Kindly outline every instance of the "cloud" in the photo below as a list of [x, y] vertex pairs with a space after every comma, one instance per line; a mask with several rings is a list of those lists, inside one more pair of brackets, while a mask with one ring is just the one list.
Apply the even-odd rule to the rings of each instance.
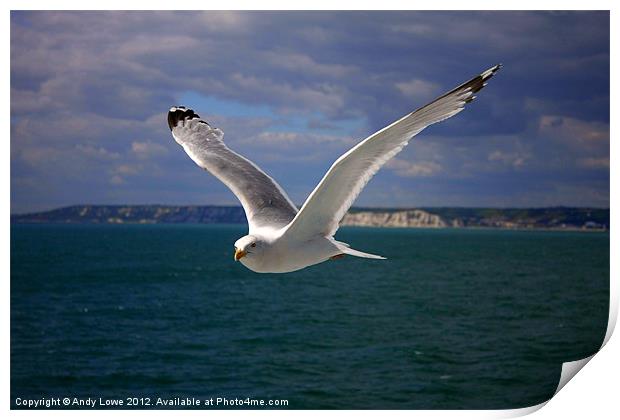
[[562, 116], [543, 115], [540, 119], [539, 126], [539, 132], [543, 135], [580, 149], [588, 149], [608, 146], [610, 132], [608, 124], [598, 122], [586, 121], [568, 117]]
[[273, 132], [265, 131], [248, 141], [253, 143], [257, 142], [264, 145], [290, 145], [299, 146], [303, 144], [312, 145], [319, 147], [324, 143], [333, 143], [333, 142], [353, 145], [354, 140], [350, 137], [321, 134], [290, 132]]
[[200, 48], [201, 44], [199, 40], [193, 37], [185, 35], [155, 34], [141, 34], [126, 41], [121, 44], [117, 52], [119, 56], [132, 60], [147, 58], [155, 55], [173, 53], [181, 47], [186, 48]]
[[499, 162], [505, 165], [511, 166], [515, 168], [518, 168], [523, 166], [529, 158], [529, 156], [520, 153], [516, 153], [504, 152], [499, 150], [495, 150], [488, 154], [488, 160], [492, 162]]
[[610, 161], [609, 157], [604, 157], [600, 158], [582, 158], [577, 160], [578, 166], [589, 169], [607, 169], [608, 171], [610, 165]]
[[336, 115], [343, 106], [345, 102], [343, 88], [329, 83], [322, 83], [317, 85], [307, 86], [294, 86], [289, 83], [251, 76], [245, 75], [239, 72], [232, 75], [231, 80], [239, 89], [244, 91], [246, 95], [251, 94], [257, 97], [270, 97], [272, 101], [276, 101], [276, 109], [285, 110], [291, 106], [288, 102], [295, 97], [295, 109], [301, 105], [314, 110], [322, 112], [327, 115]]
[[159, 156], [167, 154], [168, 152], [167, 148], [160, 144], [151, 142], [152, 141], [142, 142], [134, 141], [131, 145], [131, 149], [134, 154], [140, 159], [147, 159], [151, 158], [155, 156]]
[[[11, 209], [35, 209], [77, 202], [193, 202], [236, 202], [217, 180], [196, 176], [195, 167], [172, 140], [165, 119], [169, 107], [183, 101], [226, 132], [226, 143], [279, 176], [297, 199], [302, 201], [331, 163], [355, 143], [500, 60], [506, 66], [464, 112], [421, 133], [369, 187], [366, 204], [383, 204], [388, 200], [372, 190], [389, 179], [399, 188], [429, 188], [427, 193], [407, 197], [413, 206], [444, 199], [446, 203], [527, 203], [535, 178], [545, 179], [546, 193], [532, 194], [530, 202], [570, 203], [577, 193], [600, 204], [609, 196], [609, 12], [195, 12], [11, 12]], [[511, 175], [510, 182], [522, 182], [518, 190], [485, 182]], [[463, 189], [462, 178], [472, 185], [467, 197], [449, 192]], [[585, 179], [586, 184], [575, 187], [575, 179]]]
[[408, 81], [396, 83], [397, 89], [404, 95], [410, 97], [422, 97], [427, 98], [431, 97], [440, 93], [440, 87], [435, 83], [430, 82], [418, 79], [413, 79]]
[[116, 167], [115, 170], [116, 173], [122, 175], [135, 175], [139, 173], [142, 169], [142, 165], [137, 165], [123, 164]]
[[580, 169], [609, 171], [610, 143], [610, 129], [609, 124], [596, 121], [588, 121], [562, 116], [543, 115], [540, 119], [538, 129], [538, 138], [552, 146], [555, 153], [548, 157], [547, 165], [570, 166]]
[[428, 177], [439, 173], [442, 169], [441, 165], [435, 162], [410, 162], [396, 158], [394, 158], [387, 163], [387, 167], [395, 171], [399, 175], [405, 177]]
[[263, 54], [266, 63], [275, 67], [294, 72], [316, 76], [339, 79], [348, 75], [358, 70], [354, 66], [339, 64], [321, 63], [306, 54], [268, 51]]
[[119, 175], [113, 175], [110, 179], [110, 183], [113, 185], [121, 185], [125, 183], [125, 182], [124, 178]]
[[120, 157], [119, 153], [111, 152], [100, 146], [87, 145], [77, 144], [76, 148], [83, 156], [98, 160], [103, 160], [105, 161], [118, 159]]

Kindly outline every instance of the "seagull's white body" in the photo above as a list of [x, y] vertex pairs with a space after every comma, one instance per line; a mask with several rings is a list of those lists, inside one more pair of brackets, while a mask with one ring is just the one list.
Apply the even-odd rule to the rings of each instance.
[[379, 256], [357, 251], [333, 238], [341, 220], [363, 188], [381, 166], [405, 147], [410, 139], [428, 126], [458, 114], [501, 66], [497, 65], [419, 109], [409, 114], [365, 139], [340, 157], [332, 166], [299, 211], [276, 182], [253, 163], [230, 149], [223, 143], [223, 131], [212, 127], [191, 110], [184, 107], [172, 107], [168, 114], [168, 123], [174, 138], [194, 162], [214, 175], [230, 188], [240, 200], [248, 219], [249, 233], [235, 243], [235, 258], [252, 271], [278, 273], [295, 271], [344, 254], [366, 258], [385, 259]]
[[[343, 254], [344, 250], [339, 247], [337, 242], [324, 237], [317, 237], [307, 241], [296, 241], [281, 232], [274, 232], [274, 235], [256, 236], [264, 244], [268, 244], [261, 253], [259, 258], [255, 258], [251, 250], [244, 257], [239, 259], [242, 264], [253, 271], [261, 273], [282, 273], [294, 271], [323, 262], [337, 255]], [[237, 245], [236, 249], [243, 249]]]

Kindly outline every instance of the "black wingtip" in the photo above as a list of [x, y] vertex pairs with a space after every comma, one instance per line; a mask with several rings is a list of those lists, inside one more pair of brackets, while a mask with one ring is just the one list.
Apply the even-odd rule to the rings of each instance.
[[171, 131], [176, 127], [177, 127], [180, 121], [188, 120], [189, 119], [199, 118], [201, 117], [191, 109], [189, 109], [183, 106], [175, 106], [171, 107], [168, 113], [168, 124]]
[[[473, 79], [462, 86], [465, 87], [469, 87], [473, 93], [479, 92], [482, 88], [486, 86], [488, 80], [494, 76], [497, 71], [503, 67], [501, 63], [494, 66], [483, 72]], [[475, 98], [473, 97], [466, 102], [469, 102]]]
[[481, 78], [482, 76], [485, 80], [491, 77], [504, 66], [502, 65], [504, 64], [500, 63], [490, 68], [481, 74]]

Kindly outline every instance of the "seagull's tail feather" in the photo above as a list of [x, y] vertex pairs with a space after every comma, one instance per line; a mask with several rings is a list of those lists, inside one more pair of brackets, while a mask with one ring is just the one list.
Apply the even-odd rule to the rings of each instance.
[[377, 259], [387, 259], [381, 256], [363, 252], [350, 248], [349, 244], [331, 239], [336, 245], [339, 249], [341, 251], [345, 254], [362, 258]]
[[377, 255], [367, 253], [352, 249], [353, 248], [346, 248], [341, 250], [346, 254], [362, 258], [376, 259], [380, 259], [382, 260], [386, 259], [385, 257]]

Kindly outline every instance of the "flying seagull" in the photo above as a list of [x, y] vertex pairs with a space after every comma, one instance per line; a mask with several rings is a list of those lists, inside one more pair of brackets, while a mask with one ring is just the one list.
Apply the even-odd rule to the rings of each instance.
[[380, 256], [354, 250], [347, 244], [334, 239], [339, 223], [366, 184], [381, 167], [407, 145], [411, 138], [428, 126], [453, 116], [463, 110], [465, 105], [475, 98], [474, 94], [482, 89], [502, 65], [496, 65], [423, 107], [407, 115], [368, 137], [337, 159], [304, 203], [299, 211], [278, 183], [252, 162], [228, 148], [223, 141], [224, 133], [203, 120], [192, 110], [182, 106], [172, 107], [168, 114], [168, 124], [174, 138], [197, 165], [209, 172], [229, 187], [241, 202], [248, 221], [249, 233], [235, 242], [234, 259], [255, 272], [281, 273], [294, 271], [332, 259], [347, 255], [365, 258], [384, 259]]

